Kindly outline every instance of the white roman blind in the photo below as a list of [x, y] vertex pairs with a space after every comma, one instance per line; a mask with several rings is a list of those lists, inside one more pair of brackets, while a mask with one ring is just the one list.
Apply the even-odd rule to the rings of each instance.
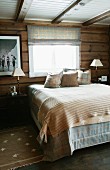
[[64, 27], [42, 26], [30, 26], [30, 25], [26, 28], [28, 28], [28, 45], [41, 44], [64, 44], [79, 45], [80, 43], [80, 28]]

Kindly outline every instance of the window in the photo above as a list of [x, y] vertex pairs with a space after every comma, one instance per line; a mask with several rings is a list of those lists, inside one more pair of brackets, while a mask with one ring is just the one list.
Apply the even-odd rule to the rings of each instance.
[[80, 64], [79, 50], [79, 46], [67, 45], [30, 45], [29, 48], [29, 56], [32, 56], [30, 57], [29, 58], [29, 64], [30, 74], [29, 72], [30, 77], [45, 76], [46, 76], [48, 72], [54, 72], [62, 70], [65, 68], [67, 68], [78, 69]]
[[29, 57], [29, 76], [31, 77], [46, 76], [48, 72], [54, 72], [59, 71], [65, 68], [67, 68], [78, 69], [80, 64], [79, 50], [80, 42], [80, 28], [67, 27], [63, 26], [59, 27], [53, 26], [35, 26], [29, 25], [27, 26], [28, 32], [28, 37]]

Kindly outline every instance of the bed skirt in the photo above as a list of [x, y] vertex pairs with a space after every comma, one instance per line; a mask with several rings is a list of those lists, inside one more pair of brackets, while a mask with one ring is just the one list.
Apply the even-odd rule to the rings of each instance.
[[[92, 146], [108, 142], [110, 142], [110, 122], [101, 122], [103, 123], [99, 123], [90, 125], [82, 126], [71, 128], [61, 133], [55, 137], [53, 137], [49, 135], [47, 141], [48, 141], [47, 143], [39, 141], [40, 144], [43, 149], [44, 153], [44, 157], [43, 160], [48, 161], [54, 161], [63, 157], [73, 155], [75, 150]], [[36, 124], [40, 131], [40, 125], [36, 118], [35, 114], [31, 111], [32, 115], [33, 118]]]

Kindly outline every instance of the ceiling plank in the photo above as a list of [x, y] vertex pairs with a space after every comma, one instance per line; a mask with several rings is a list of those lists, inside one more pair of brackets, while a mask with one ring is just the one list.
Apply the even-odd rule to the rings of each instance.
[[31, 5], [33, 0], [19, 0], [19, 4], [18, 7], [19, 5], [16, 17], [15, 21], [16, 19], [16, 21], [20, 20], [18, 21], [23, 21]]
[[92, 24], [107, 18], [110, 17], [110, 10], [97, 16], [81, 24], [84, 26], [87, 26], [92, 25]]
[[54, 23], [60, 23], [61, 21], [62, 20], [59, 21], [60, 18], [71, 9], [78, 4], [81, 0], [78, 0], [74, 2], [67, 8], [62, 12], [55, 18], [51, 21], [52, 25]]

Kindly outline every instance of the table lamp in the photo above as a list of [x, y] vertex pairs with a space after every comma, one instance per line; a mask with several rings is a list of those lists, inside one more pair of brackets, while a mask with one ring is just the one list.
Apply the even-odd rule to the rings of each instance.
[[15, 68], [12, 74], [12, 76], [17, 77], [18, 91], [18, 96], [20, 94], [19, 81], [19, 77], [24, 76], [25, 76], [25, 75], [22, 69], [20, 68]]
[[[90, 65], [91, 66], [96, 67], [96, 80], [97, 78], [97, 67], [103, 66], [102, 61], [101, 63], [100, 59], [94, 59]], [[98, 80], [97, 81], [98, 83]]]

